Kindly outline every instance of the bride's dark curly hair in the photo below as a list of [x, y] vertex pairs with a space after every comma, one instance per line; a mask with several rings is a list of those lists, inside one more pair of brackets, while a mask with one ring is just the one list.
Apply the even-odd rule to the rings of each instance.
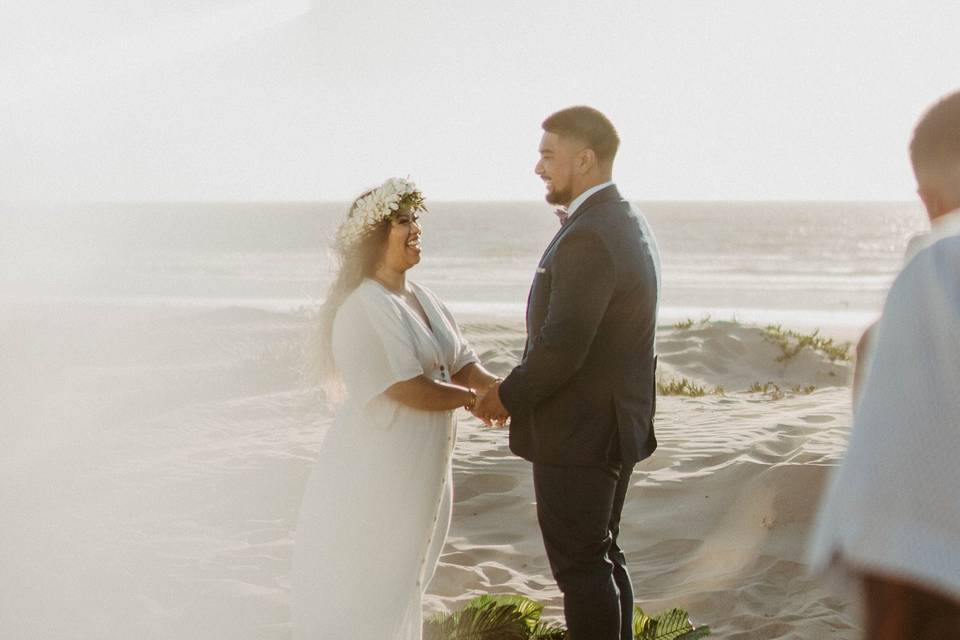
[[[375, 224], [354, 243], [347, 245], [335, 240], [332, 253], [335, 260], [335, 277], [319, 310], [313, 338], [310, 342], [307, 370], [309, 382], [320, 385], [328, 396], [338, 397], [342, 392], [340, 378], [332, 355], [332, 338], [333, 322], [340, 307], [347, 298], [365, 279], [374, 275], [383, 258], [395, 214]], [[348, 211], [348, 219], [355, 214], [357, 203], [376, 189], [370, 189], [356, 198]]]

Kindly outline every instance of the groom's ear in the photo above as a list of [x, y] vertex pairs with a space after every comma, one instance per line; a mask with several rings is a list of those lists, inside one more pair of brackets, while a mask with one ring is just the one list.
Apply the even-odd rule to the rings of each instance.
[[598, 165], [598, 159], [594, 150], [588, 147], [581, 150], [576, 157], [576, 167], [581, 174], [589, 173], [592, 169]]

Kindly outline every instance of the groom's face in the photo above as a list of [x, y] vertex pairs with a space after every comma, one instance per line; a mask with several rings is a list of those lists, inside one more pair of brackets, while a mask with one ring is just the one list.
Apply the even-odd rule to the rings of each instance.
[[545, 200], [550, 204], [568, 206], [573, 198], [573, 190], [575, 160], [582, 147], [577, 141], [551, 132], [544, 132], [540, 142], [539, 151], [540, 158], [535, 167], [535, 172], [544, 181], [546, 188]]

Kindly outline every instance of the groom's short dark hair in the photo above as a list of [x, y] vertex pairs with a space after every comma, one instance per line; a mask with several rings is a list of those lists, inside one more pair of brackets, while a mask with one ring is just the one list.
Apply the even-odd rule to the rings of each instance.
[[599, 111], [591, 107], [585, 106], [575, 106], [564, 109], [552, 114], [543, 121], [542, 126], [543, 130], [560, 136], [578, 138], [594, 151], [599, 161], [606, 163], [612, 162], [618, 149], [620, 140], [616, 130], [608, 118]]
[[915, 171], [952, 169], [960, 165], [960, 92], [956, 92], [944, 97], [926, 112], [916, 127], [910, 146], [911, 158]]

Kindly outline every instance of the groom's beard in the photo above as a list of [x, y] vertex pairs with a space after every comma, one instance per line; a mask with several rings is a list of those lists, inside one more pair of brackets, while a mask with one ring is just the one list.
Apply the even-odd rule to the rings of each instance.
[[547, 192], [545, 196], [546, 203], [553, 205], [568, 206], [572, 200], [572, 194], [570, 189], [558, 190], [552, 187]]

